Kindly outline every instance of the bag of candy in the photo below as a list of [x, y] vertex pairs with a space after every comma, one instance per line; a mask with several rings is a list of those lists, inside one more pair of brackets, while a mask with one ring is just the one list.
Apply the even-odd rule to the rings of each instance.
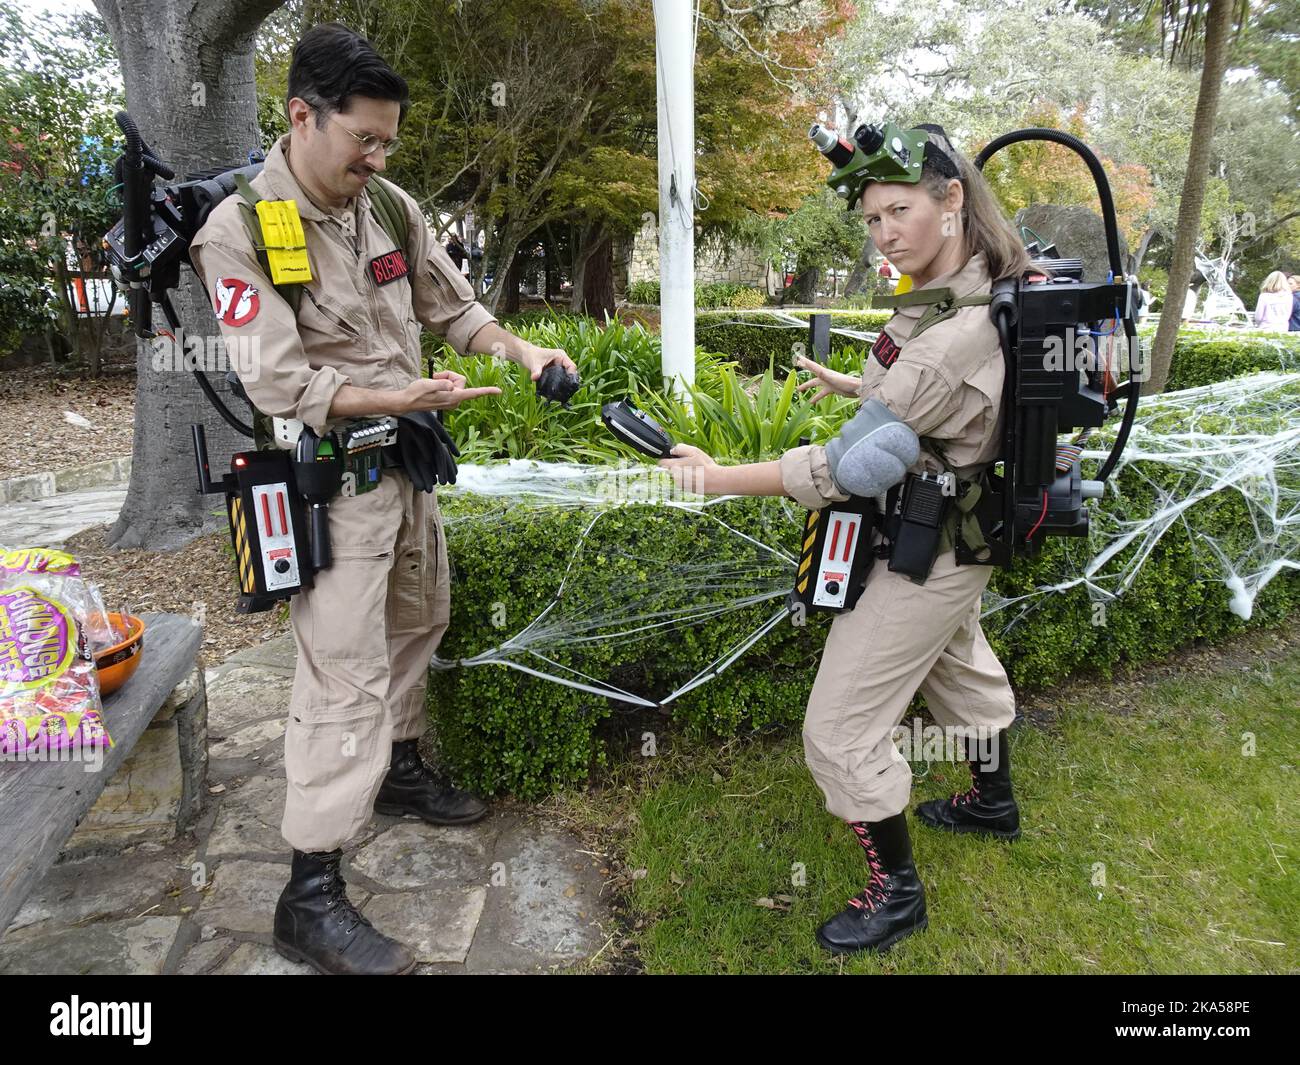
[[0, 555], [0, 755], [61, 750], [76, 746], [111, 747], [104, 723], [90, 630], [109, 625], [99, 602], [100, 617], [94, 618], [98, 593], [79, 576], [79, 569], [72, 557], [42, 550]]

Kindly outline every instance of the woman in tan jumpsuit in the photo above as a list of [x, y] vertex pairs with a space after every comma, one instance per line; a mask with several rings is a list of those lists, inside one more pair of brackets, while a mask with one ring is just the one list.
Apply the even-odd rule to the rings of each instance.
[[[831, 813], [846, 820], [862, 846], [870, 869], [868, 886], [818, 929], [818, 940], [833, 953], [884, 949], [927, 923], [923, 888], [913, 863], [906, 819], [912, 772], [891, 738], [918, 689], [939, 724], [979, 731], [987, 757], [971, 763], [973, 786], [964, 793], [919, 806], [917, 814], [929, 826], [1008, 838], [1019, 836], [1019, 816], [1011, 790], [1006, 732], [1015, 714], [1012, 689], [979, 624], [980, 601], [991, 572], [988, 566], [957, 565], [952, 548], [942, 552], [921, 585], [879, 563], [873, 566], [854, 610], [839, 614], [831, 626], [805, 717], [803, 737], [807, 762]], [[898, 465], [913, 473], [950, 471], [965, 480], [997, 458], [1004, 361], [987, 305], [964, 305], [952, 315], [918, 330], [925, 304], [901, 307], [884, 328], [858, 380], [801, 357], [798, 364], [816, 375], [800, 389], [817, 388], [814, 403], [829, 395], [856, 395], [894, 430], [914, 438], [913, 450]], [[921, 290], [946, 288], [958, 299], [987, 294], [994, 279], [1024, 274], [1030, 260], [980, 175], [936, 127], [929, 127], [920, 180], [912, 184], [871, 180], [862, 195], [864, 217], [877, 248]], [[698, 448], [680, 444], [661, 462], [682, 486], [709, 494], [788, 496], [812, 510], [889, 487], [885, 482], [865, 492], [840, 461], [841, 481], [859, 485], [847, 491], [836, 479], [836, 444], [797, 447], [772, 462], [723, 467]]]

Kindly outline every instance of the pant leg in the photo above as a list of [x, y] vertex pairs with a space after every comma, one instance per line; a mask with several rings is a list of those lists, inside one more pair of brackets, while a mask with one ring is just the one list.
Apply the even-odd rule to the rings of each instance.
[[395, 548], [396, 558], [390, 581], [388, 625], [390, 666], [387, 700], [395, 741], [420, 738], [426, 727], [426, 699], [429, 664], [450, 622], [449, 568], [442, 522], [435, 494], [416, 491], [404, 474], [391, 474], [402, 485], [404, 513]]
[[1005, 670], [990, 646], [980, 624], [981, 603], [977, 600], [919, 688], [935, 720], [940, 726], [973, 729], [990, 734], [1010, 726], [1015, 714], [1015, 698]]
[[803, 732], [806, 761], [825, 797], [827, 811], [847, 821], [878, 821], [905, 810], [910, 794], [911, 770], [893, 742], [892, 734], [928, 673], [977, 603], [990, 575], [987, 567], [957, 567], [951, 554], [938, 560], [924, 586], [889, 571], [883, 560], [875, 564], [855, 609], [836, 618], [832, 623], [809, 701]]
[[397, 478], [385, 478], [373, 491], [357, 497], [338, 497], [331, 503], [329, 519], [334, 564], [315, 576], [314, 586], [292, 597], [290, 612], [298, 656], [285, 739], [287, 794], [281, 833], [292, 847], [306, 851], [332, 850], [358, 835], [370, 819], [373, 800], [391, 758], [392, 722], [387, 703], [391, 680], [386, 613], [395, 542], [402, 520], [401, 487]]

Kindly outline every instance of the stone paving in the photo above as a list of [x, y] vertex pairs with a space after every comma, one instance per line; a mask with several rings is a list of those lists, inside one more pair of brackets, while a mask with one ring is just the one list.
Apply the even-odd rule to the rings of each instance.
[[69, 538], [86, 529], [113, 522], [120, 511], [127, 495], [127, 485], [123, 483], [47, 496], [43, 498], [0, 505], [0, 546], [7, 547], [41, 546], [54, 548], [63, 546]]
[[[110, 846], [65, 855], [25, 904], [0, 943], [0, 973], [312, 974], [309, 967], [282, 959], [269, 944], [275, 901], [287, 878], [290, 854], [278, 831], [284, 801], [283, 714], [293, 670], [293, 637], [285, 636], [235, 656], [207, 675], [210, 767], [207, 802], [194, 835], [164, 843], [144, 842], [120, 851]], [[433, 827], [415, 819], [375, 816], [366, 833], [344, 850], [349, 895], [375, 926], [407, 943], [417, 954], [420, 973], [525, 973], [567, 968], [598, 953], [612, 931], [599, 859], [582, 852], [578, 840], [519, 811], [497, 812], [476, 826]]]
[[[207, 674], [210, 771], [203, 812], [193, 833], [176, 839], [73, 841], [0, 938], [0, 974], [309, 974], [309, 967], [282, 959], [269, 944], [274, 906], [289, 872], [290, 853], [278, 830], [284, 802], [283, 731], [295, 657], [291, 635], [238, 654]], [[521, 973], [565, 969], [599, 954], [612, 933], [599, 859], [581, 852], [581, 842], [514, 807], [469, 827], [447, 828], [376, 814], [364, 835], [345, 848], [344, 874], [351, 898], [375, 926], [407, 943], [418, 954], [418, 973]], [[125, 498], [125, 484], [0, 505], [0, 544], [57, 546], [82, 529], [112, 521]]]

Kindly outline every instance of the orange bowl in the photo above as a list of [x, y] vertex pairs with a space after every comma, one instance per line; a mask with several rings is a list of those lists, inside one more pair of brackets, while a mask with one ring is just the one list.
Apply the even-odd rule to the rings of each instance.
[[97, 653], [95, 659], [100, 686], [101, 696], [108, 696], [120, 688], [131, 676], [138, 666], [143, 654], [145, 625], [139, 617], [112, 612], [107, 615], [115, 626], [120, 625], [127, 628], [128, 636], [120, 642]]

